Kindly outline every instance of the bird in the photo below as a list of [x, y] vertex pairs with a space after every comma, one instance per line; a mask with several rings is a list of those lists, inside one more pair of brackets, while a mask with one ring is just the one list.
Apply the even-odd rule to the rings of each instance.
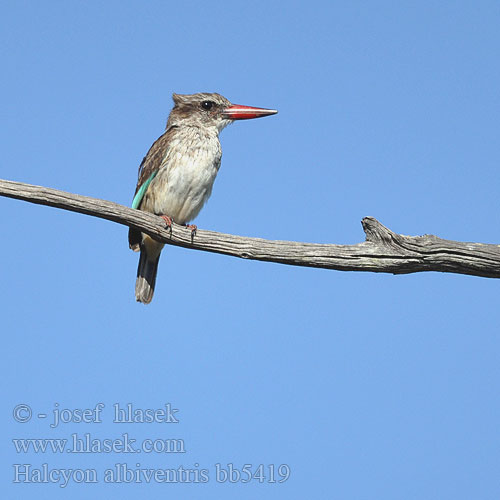
[[[154, 142], [139, 166], [138, 180], [132, 204], [132, 208], [158, 215], [163, 218], [167, 226], [171, 228], [172, 222], [190, 227], [193, 238], [196, 233], [196, 226], [188, 225], [198, 214], [211, 195], [214, 181], [220, 168], [222, 153], [219, 137], [220, 132], [235, 120], [251, 119], [276, 114], [277, 110], [233, 104], [219, 93], [174, 94], [172, 96], [174, 105], [169, 115], [164, 133]], [[130, 227], [128, 236], [130, 249], [140, 252], [135, 289], [135, 297], [138, 302], [149, 304], [153, 298], [160, 255], [164, 245], [136, 229]]]

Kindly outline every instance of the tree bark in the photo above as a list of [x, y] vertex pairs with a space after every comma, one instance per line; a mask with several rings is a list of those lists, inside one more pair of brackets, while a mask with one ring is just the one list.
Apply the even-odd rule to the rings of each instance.
[[275, 262], [285, 264], [348, 271], [365, 271], [398, 274], [433, 271], [463, 274], [494, 278], [500, 278], [500, 246], [492, 244], [470, 243], [441, 239], [433, 235], [407, 236], [394, 233], [372, 217], [365, 217], [361, 222], [367, 238], [364, 242], [354, 245], [319, 244], [285, 241], [276, 241], [238, 236], [199, 229], [193, 238], [190, 229], [174, 224], [171, 232], [166, 228], [164, 220], [157, 216], [108, 201], [70, 193], [54, 189], [0, 179], [0, 195], [98, 217], [141, 230], [163, 243], [234, 256], [246, 259]]

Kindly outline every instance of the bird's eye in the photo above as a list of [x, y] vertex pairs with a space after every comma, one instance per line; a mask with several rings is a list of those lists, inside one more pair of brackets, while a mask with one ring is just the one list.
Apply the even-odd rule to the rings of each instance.
[[206, 100], [208, 101], [202, 101], [201, 105], [204, 110], [209, 110], [213, 108], [214, 102]]

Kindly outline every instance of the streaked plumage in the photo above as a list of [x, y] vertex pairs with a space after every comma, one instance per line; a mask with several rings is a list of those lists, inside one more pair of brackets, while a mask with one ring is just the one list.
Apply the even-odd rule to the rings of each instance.
[[[215, 93], [200, 93], [191, 95], [173, 95], [174, 105], [167, 122], [165, 133], [155, 141], [139, 167], [139, 177], [132, 207], [162, 216], [166, 215], [179, 224], [186, 224], [195, 218], [210, 196], [215, 179], [220, 166], [222, 153], [218, 135], [222, 129], [235, 119], [253, 118], [276, 113], [276, 111], [233, 105], [224, 97]], [[159, 258], [163, 245], [137, 230], [129, 229], [129, 243], [132, 250], [141, 252], [136, 280], [136, 300], [147, 304], [152, 300]]]

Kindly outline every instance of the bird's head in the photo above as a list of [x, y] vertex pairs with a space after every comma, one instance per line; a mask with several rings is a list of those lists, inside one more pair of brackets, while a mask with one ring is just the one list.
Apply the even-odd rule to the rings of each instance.
[[206, 128], [214, 128], [219, 132], [225, 127], [235, 120], [250, 119], [276, 114], [277, 110], [266, 109], [240, 105], [234, 105], [224, 97], [216, 93], [198, 93], [189, 95], [173, 94], [174, 107], [171, 112], [167, 124], [167, 129], [173, 126], [194, 126]]

